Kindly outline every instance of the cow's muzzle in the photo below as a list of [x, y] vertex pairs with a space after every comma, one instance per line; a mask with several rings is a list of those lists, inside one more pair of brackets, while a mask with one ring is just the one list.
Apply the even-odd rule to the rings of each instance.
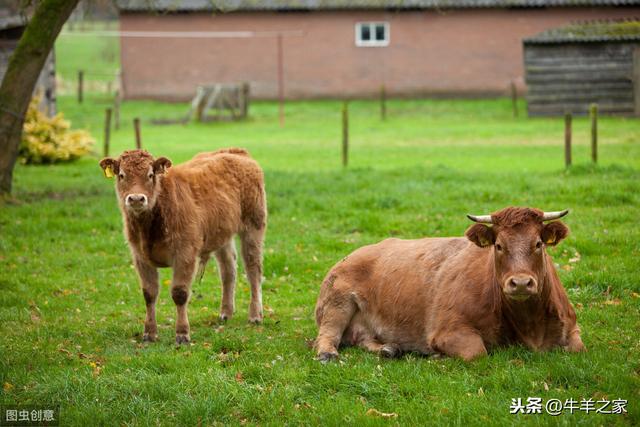
[[519, 301], [523, 301], [527, 299], [531, 296], [537, 294], [538, 288], [536, 279], [530, 275], [520, 274], [510, 276], [507, 278], [503, 287], [505, 295], [512, 299]]
[[126, 207], [134, 211], [141, 211], [145, 209], [148, 205], [148, 199], [146, 195], [142, 194], [128, 194], [125, 199], [125, 203]]

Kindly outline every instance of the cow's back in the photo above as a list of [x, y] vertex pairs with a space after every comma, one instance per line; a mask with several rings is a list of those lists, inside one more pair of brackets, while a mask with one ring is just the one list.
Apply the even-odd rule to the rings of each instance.
[[181, 210], [184, 215], [188, 215], [191, 221], [197, 221], [205, 235], [216, 236], [216, 241], [206, 243], [207, 249], [214, 250], [231, 235], [241, 232], [249, 227], [260, 229], [266, 228], [266, 199], [263, 173], [257, 162], [251, 158], [244, 149], [226, 149], [213, 152], [197, 154], [193, 159], [169, 169], [165, 179], [176, 195], [173, 199], [189, 208]]

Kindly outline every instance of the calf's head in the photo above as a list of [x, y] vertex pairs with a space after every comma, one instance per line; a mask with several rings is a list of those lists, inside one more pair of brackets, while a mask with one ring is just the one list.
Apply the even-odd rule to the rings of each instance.
[[509, 207], [492, 214], [479, 216], [467, 215], [471, 220], [477, 222], [468, 229], [465, 234], [469, 240], [481, 247], [492, 247], [496, 279], [500, 285], [504, 294], [511, 299], [521, 301], [540, 293], [546, 269], [546, 247], [556, 245], [569, 234], [569, 228], [561, 221], [545, 222], [558, 219], [567, 214], [568, 210], [557, 212], [544, 212], [538, 209]]
[[116, 191], [121, 207], [128, 213], [135, 215], [150, 211], [155, 205], [160, 185], [160, 177], [171, 165], [171, 161], [164, 157], [155, 158], [145, 150], [130, 150], [124, 152], [116, 159], [108, 157], [101, 160], [100, 165], [104, 172], [106, 177], [116, 177]]

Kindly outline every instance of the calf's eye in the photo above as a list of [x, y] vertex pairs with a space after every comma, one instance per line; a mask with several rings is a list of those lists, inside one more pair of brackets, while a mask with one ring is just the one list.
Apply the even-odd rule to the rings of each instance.
[[500, 244], [496, 244], [496, 250], [498, 251], [502, 251], [502, 246]]
[[149, 179], [153, 179], [154, 176], [153, 173], [150, 173], [148, 176]]
[[124, 174], [120, 173], [118, 176], [120, 180], [124, 179]]
[[540, 249], [542, 246], [542, 242], [540, 241], [539, 240], [536, 244], [536, 249]]

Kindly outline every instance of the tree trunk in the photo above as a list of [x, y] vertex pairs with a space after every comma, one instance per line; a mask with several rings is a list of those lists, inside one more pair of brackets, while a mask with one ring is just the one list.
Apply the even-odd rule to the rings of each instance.
[[0, 199], [7, 197], [11, 192], [13, 171], [17, 158], [22, 132], [24, 117], [40, 74], [56, 39], [63, 25], [77, 4], [79, 0], [41, 0], [38, 5], [17, 46], [11, 57], [0, 88]]

